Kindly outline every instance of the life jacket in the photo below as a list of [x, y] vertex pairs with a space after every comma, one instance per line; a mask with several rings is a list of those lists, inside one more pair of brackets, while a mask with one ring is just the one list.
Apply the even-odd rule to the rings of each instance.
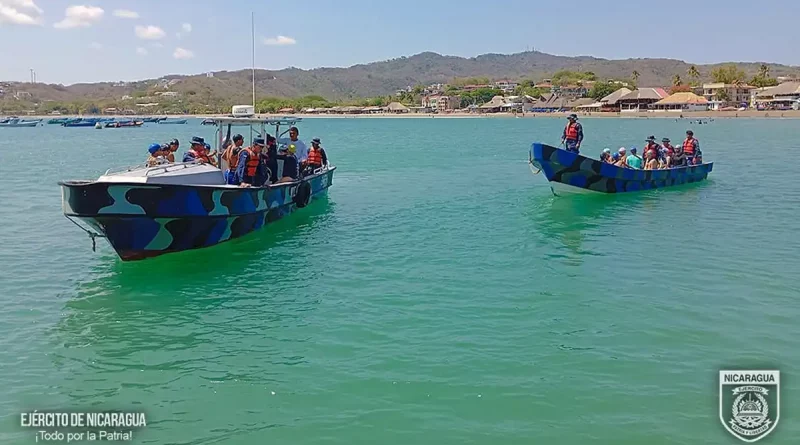
[[566, 135], [565, 139], [570, 140], [577, 140], [578, 138], [578, 123], [576, 122], [571, 122], [569, 123], [568, 123], [565, 129], [565, 133]]
[[665, 150], [666, 155], [671, 157], [672, 156], [674, 155], [674, 147], [665, 143], [663, 146], [663, 147]]
[[243, 150], [243, 151], [247, 153], [248, 155], [247, 161], [245, 167], [245, 176], [250, 177], [256, 177], [257, 169], [261, 162], [260, 155], [256, 153], [249, 147]]
[[321, 149], [316, 149], [312, 147], [308, 152], [307, 163], [310, 165], [321, 166], [323, 162], [322, 160]]
[[647, 157], [647, 152], [654, 152], [650, 156], [657, 159], [659, 156], [658, 144], [649, 142], [645, 148], [644, 152], [646, 157]]
[[694, 138], [687, 138], [683, 143], [683, 149], [684, 153], [688, 156], [694, 156], [695, 149]]
[[189, 152], [193, 158], [197, 160], [201, 160], [207, 163], [211, 163], [211, 161], [208, 155], [204, 154], [202, 155], [198, 154], [195, 150], [191, 149], [190, 148]]
[[239, 155], [242, 149], [235, 146], [231, 148], [230, 156], [228, 161], [229, 163], [229, 168], [232, 170], [236, 170], [236, 169], [238, 165]]

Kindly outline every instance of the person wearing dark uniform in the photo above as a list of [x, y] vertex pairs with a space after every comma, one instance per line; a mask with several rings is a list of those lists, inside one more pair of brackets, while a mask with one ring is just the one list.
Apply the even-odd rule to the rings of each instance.
[[294, 153], [293, 144], [286, 145], [284, 144], [279, 149], [276, 157], [277, 163], [277, 182], [289, 182], [296, 181], [299, 176], [299, 163]]
[[241, 187], [262, 186], [267, 180], [266, 166], [262, 158], [262, 153], [265, 143], [263, 138], [255, 138], [253, 142], [252, 146], [239, 151], [237, 168], [235, 176]]
[[694, 165], [696, 153], [699, 151], [699, 141], [695, 138], [694, 138], [692, 130], [686, 130], [686, 138], [682, 145], [683, 151], [686, 157], [687, 165]]
[[566, 150], [572, 152], [579, 153], [581, 144], [583, 137], [582, 125], [577, 122], [578, 119], [576, 114], [570, 114], [568, 117], [568, 123], [563, 132], [561, 141], [565, 146]]
[[311, 146], [309, 150], [306, 165], [304, 169], [304, 175], [309, 175], [314, 173], [314, 171], [328, 164], [328, 159], [325, 150], [320, 146], [321, 142], [319, 138], [313, 138], [311, 144]]

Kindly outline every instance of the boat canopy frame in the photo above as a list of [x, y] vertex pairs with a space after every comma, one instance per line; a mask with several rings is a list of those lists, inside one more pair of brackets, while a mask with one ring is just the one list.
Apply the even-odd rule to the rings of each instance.
[[243, 117], [213, 117], [205, 119], [213, 122], [217, 128], [215, 134], [215, 145], [217, 164], [221, 170], [225, 171], [222, 157], [224, 150], [232, 142], [230, 133], [233, 127], [250, 127], [250, 145], [256, 137], [265, 137], [268, 127], [275, 127], [275, 132], [274, 137], [279, 140], [285, 133], [289, 131], [288, 129], [281, 133], [281, 127], [289, 126], [289, 128], [302, 121], [302, 117], [284, 116], [285, 117], [265, 118]]

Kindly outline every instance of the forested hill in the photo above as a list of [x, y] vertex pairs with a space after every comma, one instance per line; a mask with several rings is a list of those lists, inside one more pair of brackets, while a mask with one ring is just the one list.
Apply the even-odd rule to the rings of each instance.
[[[476, 77], [517, 80], [526, 79], [538, 80], [547, 77], [560, 70], [591, 71], [599, 78], [629, 79], [637, 73], [637, 84], [643, 86], [670, 86], [676, 74], [685, 78], [691, 64], [675, 59], [638, 59], [610, 60], [591, 57], [568, 57], [530, 51], [511, 55], [487, 54], [471, 58], [448, 56], [427, 52], [412, 56], [342, 68], [321, 68], [309, 70], [290, 68], [277, 71], [257, 70], [256, 75], [258, 97], [293, 97], [316, 95], [335, 100], [391, 95], [398, 89], [421, 84], [445, 83], [455, 78]], [[6, 94], [0, 100], [7, 100], [10, 91], [23, 89], [31, 94], [35, 101], [99, 101], [118, 100], [124, 95], [144, 96], [152, 93], [156, 87], [164, 92], [164, 81], [179, 79], [167, 88], [184, 96], [193, 96], [199, 102], [217, 102], [250, 103], [251, 87], [251, 70], [214, 72], [212, 78], [204, 74], [190, 76], [170, 75], [163, 78], [138, 82], [78, 84], [67, 86], [40, 84], [5, 84]], [[768, 63], [771, 76], [800, 75], [800, 68]], [[749, 76], [757, 74], [760, 63], [736, 63]], [[695, 65], [700, 74], [700, 80], [707, 80], [712, 69], [720, 65]]]

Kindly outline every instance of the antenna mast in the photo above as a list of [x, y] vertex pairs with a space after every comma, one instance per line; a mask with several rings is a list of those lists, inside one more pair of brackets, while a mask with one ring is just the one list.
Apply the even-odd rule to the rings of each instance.
[[251, 11], [251, 31], [252, 53], [252, 104], [254, 108], [255, 113], [255, 103], [256, 105], [255, 96], [255, 44], [254, 21], [254, 12]]

